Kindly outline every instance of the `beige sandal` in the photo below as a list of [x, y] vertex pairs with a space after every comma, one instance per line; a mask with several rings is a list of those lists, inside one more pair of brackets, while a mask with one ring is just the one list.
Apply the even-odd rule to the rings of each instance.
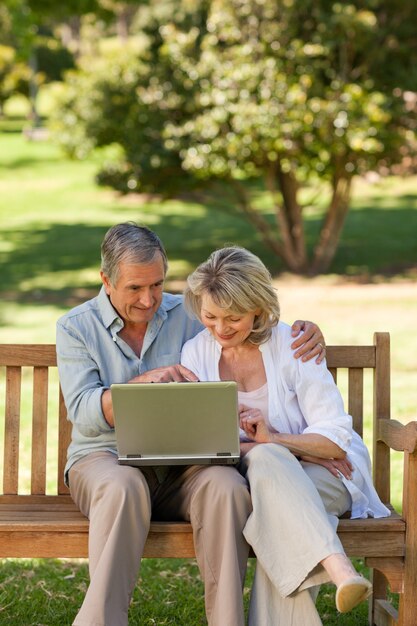
[[341, 613], [346, 613], [350, 611], [359, 604], [370, 596], [372, 592], [372, 584], [367, 579], [360, 575], [357, 575], [347, 580], [340, 584], [336, 591], [335, 601], [337, 610]]

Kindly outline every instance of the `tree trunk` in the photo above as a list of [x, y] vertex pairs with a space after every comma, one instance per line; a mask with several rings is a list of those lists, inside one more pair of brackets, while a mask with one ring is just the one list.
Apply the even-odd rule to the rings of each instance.
[[122, 42], [126, 42], [129, 38], [130, 30], [131, 23], [134, 16], [137, 11], [137, 7], [136, 3], [132, 4], [128, 3], [121, 3], [116, 12], [116, 28], [117, 34], [119, 38]]
[[282, 259], [285, 265], [289, 265], [291, 263], [291, 259], [287, 259], [284, 248], [278, 238], [273, 236], [270, 223], [251, 205], [249, 197], [244, 186], [239, 182], [232, 179], [231, 182], [236, 194], [239, 206], [249, 222], [252, 224], [266, 246], [277, 256]]
[[61, 25], [60, 30], [60, 34], [62, 45], [67, 48], [74, 54], [75, 58], [79, 58], [81, 55], [81, 16], [71, 16], [66, 22]]
[[302, 213], [302, 208], [299, 203], [297, 197], [299, 188], [295, 176], [290, 172], [284, 173], [279, 165], [278, 172], [278, 178], [279, 184], [283, 198], [283, 211], [285, 211], [290, 230], [291, 244], [292, 253], [295, 260], [295, 264], [299, 269], [300, 273], [306, 271], [307, 267], [307, 253], [306, 248], [304, 227]]
[[315, 249], [313, 262], [310, 269], [310, 274], [317, 274], [326, 272], [329, 268], [332, 261], [335, 255], [346, 216], [349, 209], [349, 205], [351, 194], [352, 177], [344, 175], [335, 175], [333, 186], [333, 194], [324, 223], [321, 230], [319, 240]]
[[129, 21], [127, 13], [125, 11], [121, 11], [121, 12], [117, 14], [116, 25], [116, 29], [118, 38], [124, 43], [128, 40], [129, 36]]
[[313, 262], [309, 268], [308, 263], [302, 209], [297, 199], [298, 185], [296, 180], [292, 173], [283, 172], [278, 164], [274, 164], [266, 173], [265, 181], [272, 198], [275, 209], [277, 224], [279, 233], [275, 235], [268, 221], [251, 204], [245, 187], [237, 181], [232, 181], [241, 209], [249, 221], [260, 235], [265, 245], [284, 262], [285, 266], [292, 272], [299, 274], [308, 272], [313, 275], [327, 271], [335, 255], [349, 205], [351, 190], [352, 177], [346, 174], [342, 163], [339, 169], [340, 173], [335, 174], [333, 185], [333, 194], [314, 254]]
[[36, 51], [32, 49], [29, 58], [29, 66], [31, 71], [29, 79], [29, 98], [31, 110], [30, 113], [30, 117], [32, 128], [36, 128], [40, 126], [41, 120], [37, 108], [38, 84], [37, 80], [38, 64], [38, 60]]
[[[304, 229], [302, 215], [302, 209], [297, 200], [298, 189], [298, 185], [294, 176], [291, 172], [287, 173], [283, 172], [279, 163], [270, 168], [266, 176], [266, 185], [272, 197], [276, 215], [276, 218], [282, 242], [286, 264], [290, 270], [296, 273], [304, 273], [307, 268], [307, 255], [306, 251]], [[280, 191], [282, 199], [278, 197]]]

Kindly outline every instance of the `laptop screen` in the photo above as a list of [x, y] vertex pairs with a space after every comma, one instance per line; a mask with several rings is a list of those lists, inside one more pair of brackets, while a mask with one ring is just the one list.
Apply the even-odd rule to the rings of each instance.
[[111, 388], [119, 462], [134, 465], [229, 463], [236, 463], [240, 456], [239, 441], [237, 386], [232, 380], [219, 382], [114, 384]]

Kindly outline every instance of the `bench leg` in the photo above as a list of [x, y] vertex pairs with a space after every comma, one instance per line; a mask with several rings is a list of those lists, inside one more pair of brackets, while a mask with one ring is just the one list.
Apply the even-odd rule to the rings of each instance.
[[417, 451], [410, 453], [405, 452], [404, 459], [404, 490], [403, 515], [406, 521], [405, 561], [404, 566], [404, 591], [400, 598], [399, 615], [398, 626], [415, 626], [417, 619], [417, 483]]
[[384, 601], [387, 597], [387, 581], [384, 575], [380, 572], [374, 569], [372, 575], [373, 593], [369, 601], [368, 610], [368, 618], [369, 626], [374, 626], [378, 624], [376, 605], [377, 601], [380, 600]]
[[[417, 618], [417, 565], [415, 551], [413, 556], [409, 555], [407, 559], [404, 581], [404, 593], [400, 594], [398, 626], [415, 626]], [[414, 568], [411, 567], [409, 560], [413, 561]]]
[[398, 622], [398, 612], [387, 599], [388, 586], [393, 593], [403, 593], [403, 580], [404, 570], [403, 559], [392, 557], [369, 557], [365, 559], [366, 565], [372, 569], [373, 594], [370, 600], [369, 605], [368, 621], [370, 626], [397, 626]]

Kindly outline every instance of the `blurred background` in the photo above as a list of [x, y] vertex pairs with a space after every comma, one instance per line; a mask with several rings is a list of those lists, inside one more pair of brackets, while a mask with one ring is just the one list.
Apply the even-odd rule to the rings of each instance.
[[[140, 2], [109, 0], [1, 0], [0, 19], [0, 342], [55, 342], [55, 320], [69, 308], [96, 294], [99, 287], [99, 245], [108, 227], [130, 219], [153, 228], [164, 241], [170, 261], [167, 289], [181, 293], [186, 275], [216, 247], [232, 243], [248, 247], [265, 261], [276, 281], [284, 321], [309, 318], [320, 324], [328, 343], [371, 343], [374, 330], [392, 333], [392, 416], [404, 422], [416, 419], [417, 359], [417, 70], [416, 0], [357, 0], [348, 3], [325, 0], [151, 0]], [[400, 508], [401, 461], [393, 455], [395, 501]], [[16, 624], [41, 624], [41, 618], [22, 618]], [[64, 624], [56, 615], [47, 624]], [[188, 616], [182, 624], [201, 623]]]

